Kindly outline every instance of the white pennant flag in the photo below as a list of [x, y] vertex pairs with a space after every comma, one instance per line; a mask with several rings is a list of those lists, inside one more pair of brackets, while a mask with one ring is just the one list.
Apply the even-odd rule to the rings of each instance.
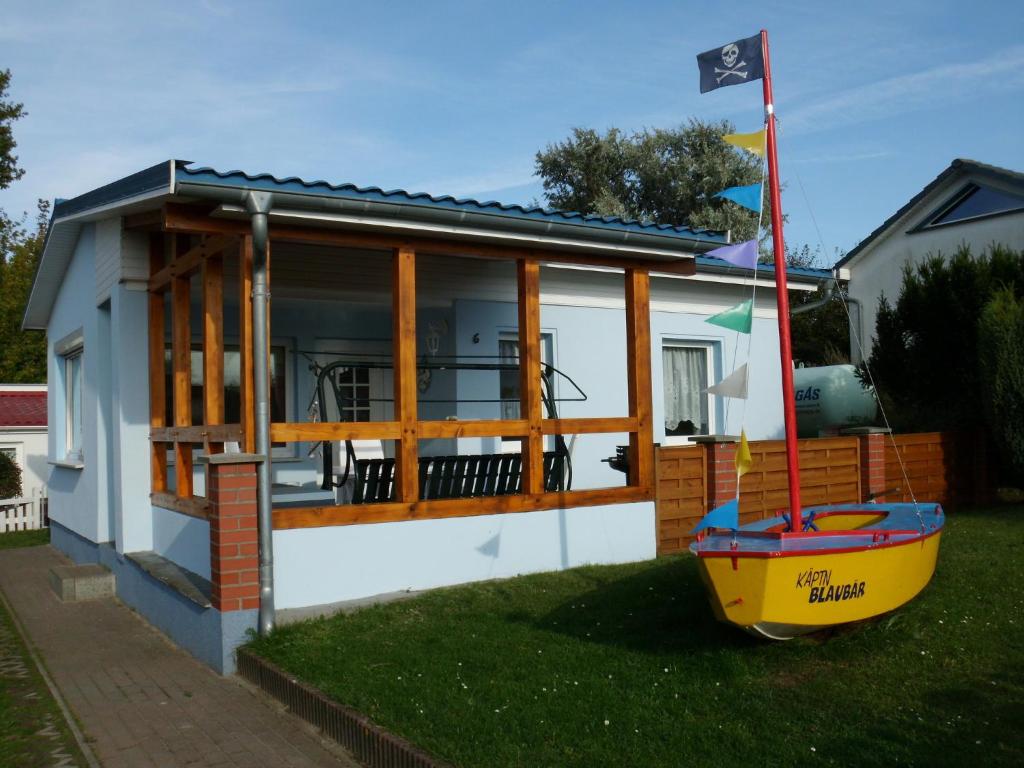
[[743, 364], [732, 373], [717, 384], [707, 388], [708, 393], [721, 396], [742, 399], [747, 399], [748, 383], [748, 374], [747, 365]]

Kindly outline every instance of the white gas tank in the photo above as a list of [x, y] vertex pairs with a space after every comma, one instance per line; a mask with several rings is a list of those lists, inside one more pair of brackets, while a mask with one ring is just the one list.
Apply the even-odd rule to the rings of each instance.
[[875, 422], [877, 411], [873, 390], [862, 386], [854, 365], [835, 365], [819, 367], [797, 368], [794, 372], [795, 406], [799, 437], [815, 437], [828, 434], [836, 434], [841, 428], [871, 425]]

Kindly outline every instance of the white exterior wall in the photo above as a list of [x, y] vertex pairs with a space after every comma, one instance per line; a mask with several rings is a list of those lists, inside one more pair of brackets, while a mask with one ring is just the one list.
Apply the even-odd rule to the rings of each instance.
[[497, 515], [323, 528], [286, 530], [274, 532], [275, 582], [275, 606], [281, 609], [303, 607], [407, 590], [415, 590], [573, 567], [593, 563], [620, 563], [654, 558], [656, 551], [655, 516], [653, 502]]
[[[102, 349], [108, 342], [100, 338], [95, 300], [95, 227], [87, 224], [82, 230], [53, 307], [47, 328], [48, 356], [48, 422], [50, 426], [48, 444], [48, 459], [53, 465], [49, 480], [49, 517], [92, 542], [106, 542], [112, 539], [113, 532], [108, 510], [99, 506], [98, 483], [101, 472], [106, 472], [106, 458], [103, 454], [98, 427], [101, 374], [98, 363], [103, 354]], [[65, 463], [65, 405], [63, 360], [55, 351], [55, 344], [80, 330], [84, 339], [82, 362], [82, 461], [79, 467]]]
[[979, 255], [995, 242], [1017, 250], [1024, 250], [1024, 211], [910, 232], [966, 184], [972, 182], [999, 189], [999, 184], [988, 178], [959, 176], [935, 190], [918, 203], [845, 266], [850, 272], [849, 295], [861, 303], [862, 315], [860, 330], [865, 356], [870, 353], [874, 338], [879, 300], [883, 294], [892, 306], [898, 298], [902, 285], [903, 269], [906, 264], [917, 265], [933, 255], [953, 256], [962, 245], [969, 245], [973, 255]]
[[50, 470], [47, 460], [48, 437], [46, 427], [0, 427], [0, 447], [15, 447], [18, 452], [19, 465], [22, 471], [22, 493], [24, 497], [36, 498], [43, 494]]

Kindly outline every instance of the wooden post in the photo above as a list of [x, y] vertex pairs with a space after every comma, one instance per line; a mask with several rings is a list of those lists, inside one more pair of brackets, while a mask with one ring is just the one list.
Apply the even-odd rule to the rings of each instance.
[[[190, 323], [190, 280], [186, 277], [174, 277], [171, 283], [172, 289], [172, 352], [173, 374], [173, 406], [174, 426], [192, 426], [191, 403], [191, 346]], [[177, 442], [175, 446], [176, 476], [176, 495], [181, 498], [191, 498], [193, 491], [192, 462], [192, 447], [189, 443]]]
[[416, 326], [415, 250], [403, 247], [394, 250], [392, 272], [394, 387], [394, 416], [401, 429], [401, 437], [397, 442], [396, 457], [395, 501], [412, 503], [418, 500], [418, 464]]
[[544, 492], [542, 413], [541, 401], [540, 310], [540, 288], [539, 263], [532, 260], [519, 259], [517, 263], [518, 311], [519, 326], [518, 335], [520, 374], [521, 417], [527, 421], [529, 433], [522, 441], [522, 491], [527, 494], [539, 494]]
[[629, 485], [654, 490], [654, 471], [652, 405], [649, 272], [639, 269], [626, 269], [625, 274], [625, 291], [627, 323], [627, 357], [628, 399], [629, 417], [637, 419], [637, 431], [630, 433], [629, 456]]
[[243, 435], [242, 451], [246, 453], [255, 453], [254, 376], [253, 371], [252, 342], [253, 329], [251, 300], [253, 273], [253, 245], [251, 236], [245, 235], [241, 241], [239, 264], [239, 306], [240, 310], [239, 333], [240, 424]]
[[[224, 363], [223, 328], [223, 259], [219, 256], [204, 259], [202, 271], [203, 321], [203, 422], [207, 425], [219, 425], [224, 423]], [[223, 443], [211, 443], [210, 448], [211, 453], [220, 453], [223, 449]]]
[[[163, 290], [149, 293], [148, 304], [148, 346], [150, 401], [150, 428], [166, 427], [165, 303]], [[151, 442], [151, 492], [158, 493], [167, 491], [167, 444]], [[165, 243], [163, 233], [152, 233], [150, 237], [149, 247], [150, 275], [156, 274], [163, 266], [165, 259], [164, 251]]]

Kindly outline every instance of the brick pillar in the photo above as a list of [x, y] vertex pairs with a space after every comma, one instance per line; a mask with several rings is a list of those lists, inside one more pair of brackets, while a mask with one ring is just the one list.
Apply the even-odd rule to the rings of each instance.
[[694, 442], [703, 444], [705, 450], [707, 497], [707, 507], [709, 511], [735, 498], [737, 494], [737, 476], [735, 462], [735, 456], [738, 437], [723, 435], [712, 435], [693, 438]]
[[[259, 586], [256, 464], [250, 461], [243, 463], [220, 463], [212, 456], [207, 471], [207, 497], [210, 503], [210, 544], [212, 599], [213, 607], [223, 612], [259, 608]], [[218, 454], [226, 459], [232, 454]]]
[[891, 431], [885, 428], [870, 427], [844, 429], [840, 434], [856, 436], [859, 441], [861, 493], [861, 501], [865, 502], [875, 499], [886, 490], [885, 445]]

